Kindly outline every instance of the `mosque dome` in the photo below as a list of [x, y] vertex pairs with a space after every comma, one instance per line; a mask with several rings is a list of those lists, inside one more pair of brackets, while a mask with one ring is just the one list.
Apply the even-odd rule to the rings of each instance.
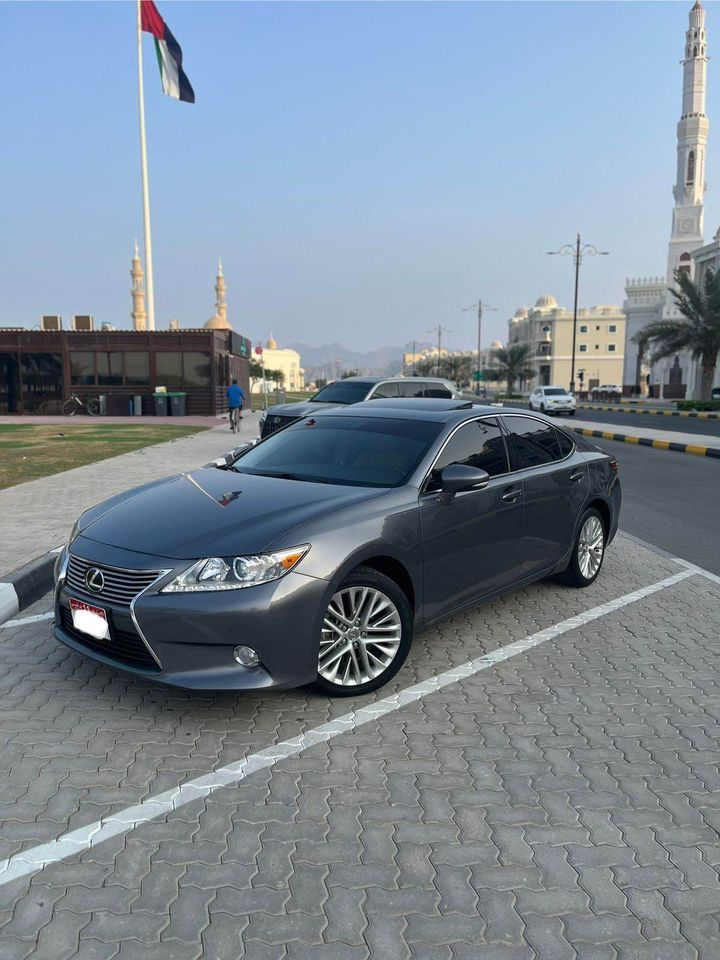
[[274, 350], [278, 349], [277, 345], [277, 341], [273, 337], [271, 333], [266, 345], [267, 349]]
[[504, 347], [503, 346], [502, 342], [498, 340], [494, 340], [491, 344], [491, 349], [501, 349]]
[[535, 306], [539, 308], [544, 308], [557, 307], [557, 300], [553, 296], [548, 294], [544, 294], [539, 297], [536, 302]]
[[232, 330], [232, 327], [228, 320], [223, 318], [216, 314], [207, 321], [204, 325], [204, 329], [217, 330]]
[[527, 307], [521, 305], [515, 312], [514, 317], [520, 319], [527, 317], [528, 313]]

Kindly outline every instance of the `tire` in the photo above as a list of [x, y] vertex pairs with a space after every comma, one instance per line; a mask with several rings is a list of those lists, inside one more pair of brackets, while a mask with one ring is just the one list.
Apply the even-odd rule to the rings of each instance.
[[568, 416], [575, 416], [576, 411], [575, 410], [572, 410], [568, 411]]
[[546, 413], [545, 405], [543, 402], [540, 407], [540, 412], [544, 414]]
[[[324, 694], [337, 697], [360, 696], [375, 690], [387, 683], [401, 668], [411, 647], [413, 628], [413, 617], [410, 604], [405, 594], [393, 580], [372, 568], [360, 566], [351, 572], [337, 588], [329, 603], [321, 633], [318, 661], [318, 674], [314, 686]], [[372, 636], [385, 638], [382, 645], [370, 642]], [[369, 622], [375, 631], [368, 636], [363, 629]]]
[[[584, 588], [590, 586], [595, 580], [599, 574], [604, 560], [607, 533], [602, 515], [596, 508], [592, 507], [585, 511], [582, 517], [574, 544], [570, 562], [566, 570], [559, 574], [556, 579], [561, 583], [576, 588]], [[592, 557], [593, 552], [584, 550], [582, 544], [595, 541], [598, 534], [600, 538], [600, 546], [599, 562], [595, 567]]]
[[76, 404], [74, 400], [68, 400], [63, 403], [61, 410], [64, 416], [71, 416], [75, 415], [77, 409]]
[[92, 416], [98, 416], [100, 413], [100, 405], [98, 400], [92, 400], [88, 399], [86, 403], [87, 409], [88, 414]]

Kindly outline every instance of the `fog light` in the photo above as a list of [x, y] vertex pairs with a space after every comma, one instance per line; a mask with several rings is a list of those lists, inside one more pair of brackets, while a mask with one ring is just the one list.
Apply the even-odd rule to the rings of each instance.
[[260, 663], [260, 659], [256, 651], [249, 647], [244, 645], [239, 645], [234, 648], [233, 654], [237, 662], [246, 667], [255, 667]]

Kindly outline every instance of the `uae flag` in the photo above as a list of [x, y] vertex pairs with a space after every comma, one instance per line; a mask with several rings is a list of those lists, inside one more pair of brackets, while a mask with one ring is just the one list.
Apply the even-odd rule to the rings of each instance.
[[194, 90], [182, 68], [182, 50], [165, 22], [160, 15], [153, 0], [141, 0], [141, 30], [153, 34], [164, 93], [175, 99], [191, 103], [195, 102]]

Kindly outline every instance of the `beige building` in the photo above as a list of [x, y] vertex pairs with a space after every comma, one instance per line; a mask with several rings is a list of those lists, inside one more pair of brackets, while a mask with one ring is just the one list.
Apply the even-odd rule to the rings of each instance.
[[[271, 334], [263, 351], [263, 362], [266, 370], [277, 370], [282, 372], [284, 376], [281, 386], [288, 392], [297, 392], [305, 390], [305, 372], [301, 365], [301, 357], [297, 351], [287, 348], [279, 348], [276, 341]], [[253, 392], [257, 393], [262, 392], [262, 381], [255, 381], [252, 388]]]
[[[509, 344], [527, 343], [532, 349], [532, 363], [536, 369], [535, 377], [524, 385], [532, 390], [535, 386], [552, 384], [570, 388], [573, 330], [573, 312], [559, 305], [552, 295], [542, 295], [532, 308], [520, 307], [509, 322]], [[622, 385], [626, 318], [620, 306], [599, 305], [578, 310], [575, 361], [576, 391], [590, 390], [599, 385]]]

